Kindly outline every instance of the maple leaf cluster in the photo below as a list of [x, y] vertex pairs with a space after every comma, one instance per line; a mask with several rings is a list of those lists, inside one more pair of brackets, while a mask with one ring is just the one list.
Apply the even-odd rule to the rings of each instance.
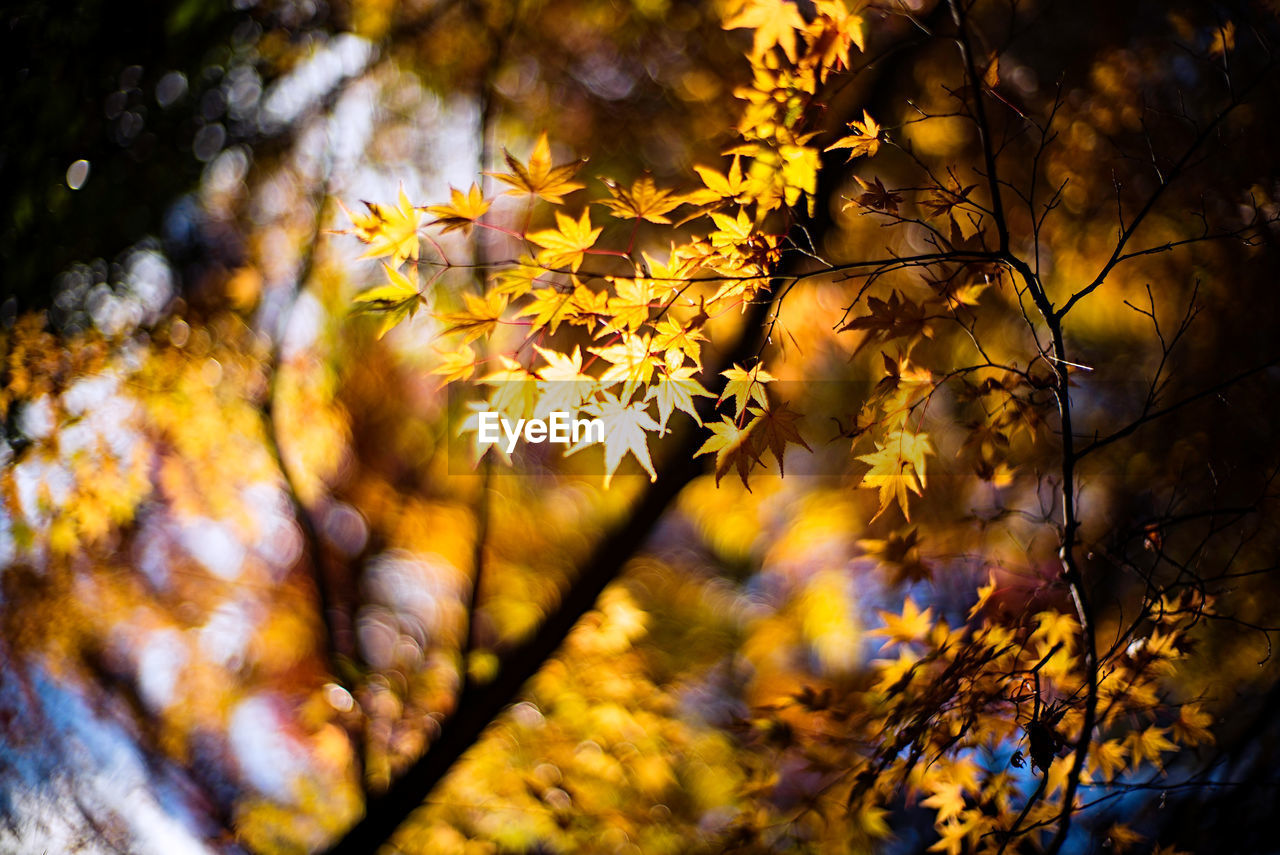
[[[840, 2], [820, 2], [808, 22], [791, 2], [751, 0], [724, 21], [726, 29], [753, 29], [756, 80], [737, 94], [746, 102], [741, 143], [729, 150], [727, 167], [697, 165], [698, 185], [682, 190], [660, 187], [647, 175], [626, 183], [601, 177], [606, 195], [574, 203], [587, 186], [580, 175], [585, 159], [555, 163], [547, 134], [541, 134], [526, 162], [504, 150], [505, 171], [486, 172], [523, 206], [520, 228], [511, 227], [511, 210], [474, 184], [466, 191], [452, 189], [449, 202], [414, 206], [402, 191], [397, 206], [366, 203], [367, 214], [349, 214], [350, 233], [369, 246], [365, 257], [390, 257], [385, 282], [355, 295], [357, 311], [379, 316], [379, 337], [429, 304], [445, 340], [435, 372], [449, 382], [472, 381], [491, 390], [487, 402], [512, 420], [550, 413], [553, 407], [602, 419], [606, 425], [604, 455], [606, 485], [627, 453], [656, 479], [646, 435], [665, 433], [676, 409], [703, 424], [695, 399], [714, 397], [701, 354], [708, 322], [775, 294], [787, 223], [794, 222], [793, 208], [814, 194], [820, 153], [794, 104], [813, 94], [831, 71], [848, 67], [850, 51], [864, 47], [865, 19]], [[733, 401], [733, 408], [705, 426], [710, 434], [698, 454], [714, 454], [717, 481], [732, 468], [747, 485], [749, 474], [770, 452], [782, 473], [788, 444], [812, 450], [798, 429], [800, 415], [783, 402], [771, 403], [764, 389], [772, 378], [758, 361], [749, 372], [736, 365], [720, 371], [725, 391], [714, 404]], [[514, 261], [494, 266], [479, 292], [439, 293], [430, 287], [455, 266], [439, 243], [418, 231], [435, 227], [443, 234], [481, 229], [516, 249]], [[636, 242], [640, 226], [667, 226], [684, 209], [666, 253], [656, 257]], [[873, 156], [878, 125], [868, 115], [857, 130], [873, 142], [856, 146], [853, 155]], [[505, 337], [514, 343], [503, 353], [477, 353], [471, 344]], [[600, 242], [619, 233], [616, 221], [628, 223], [625, 246]], [[532, 227], [541, 205], [550, 207], [551, 221], [541, 228]], [[497, 391], [499, 384], [528, 384], [529, 394]], [[543, 346], [566, 334], [578, 337], [563, 348]], [[421, 257], [423, 243], [430, 242], [436, 258]], [[424, 285], [417, 271], [434, 270]], [[878, 472], [867, 486], [880, 486]]]
[[[702, 431], [695, 457], [709, 457], [716, 487], [732, 472], [747, 491], [770, 457], [783, 476], [789, 446], [815, 453], [816, 437], [777, 390], [779, 348], [762, 347], [753, 358], [713, 366], [707, 357], [722, 330], [755, 304], [774, 307], [767, 333], [776, 331], [783, 301], [802, 285], [833, 284], [855, 294], [834, 327], [853, 359], [869, 349], [870, 392], [857, 402], [849, 426], [835, 419], [862, 488], [876, 493], [865, 524], [889, 529], [857, 543], [899, 579], [926, 580], [934, 572], [911, 516], [931, 487], [930, 472], [959, 458], [992, 493], [1037, 482], [1027, 461], [1043, 462], [1051, 412], [1068, 420], [1071, 365], [1042, 342], [1045, 329], [1062, 344], [1061, 318], [1087, 291], [1055, 310], [1035, 269], [1014, 259], [998, 179], [975, 170], [988, 186], [936, 169], [896, 139], [905, 126], [886, 125], [865, 109], [838, 133], [814, 129], [824, 87], [866, 43], [868, 15], [862, 3], [749, 0], [733, 5], [724, 27], [751, 30], [751, 82], [734, 93], [744, 102], [737, 141], [716, 165], [699, 164], [686, 187], [663, 187], [646, 174], [630, 181], [582, 176], [583, 160], [557, 162], [543, 133], [526, 162], [504, 151], [507, 170], [485, 174], [509, 189], [494, 197], [475, 184], [440, 204], [371, 206], [347, 229], [377, 257], [390, 256], [385, 282], [356, 296], [358, 307], [387, 317], [380, 334], [424, 305], [432, 307], [440, 378], [478, 386], [485, 400], [470, 405], [520, 419], [560, 410], [602, 420], [605, 487], [629, 454], [652, 481], [660, 476], [649, 441], [667, 434], [678, 410]], [[1196, 620], [1212, 612], [1211, 598], [1141, 608], [1142, 618], [1116, 635], [1133, 643], [1102, 652], [1071, 561], [1078, 524], [1071, 522], [1061, 548], [1077, 608], [1059, 602], [1011, 614], [1003, 605], [1009, 578], [991, 569], [961, 627], [907, 597], [900, 612], [881, 610], [883, 647], [895, 657], [875, 660], [868, 687], [808, 687], [787, 702], [760, 705], [753, 733], [771, 750], [792, 752], [843, 802], [846, 834], [870, 840], [888, 835], [887, 806], [898, 797], [935, 811], [936, 852], [1002, 851], [1017, 834], [1036, 834], [1077, 809], [1078, 787], [1123, 785], [1122, 773], [1160, 767], [1167, 752], [1211, 740], [1210, 718], [1196, 702], [1169, 703], [1159, 693], [1162, 679], [1190, 645]], [[846, 152], [852, 169], [845, 211], [910, 234], [877, 260], [828, 261], [802, 226], [814, 207], [822, 153]], [[440, 284], [456, 266], [436, 239], [429, 254], [405, 229], [409, 221], [424, 230], [482, 232], [487, 245], [510, 249], [510, 260], [490, 263], [460, 291]], [[970, 100], [1000, 93], [998, 55], [967, 86], [949, 93], [976, 124]], [[1019, 347], [980, 328], [980, 307], [1029, 332], [1033, 350], [1019, 361]], [[869, 171], [889, 151], [920, 168], [924, 186], [906, 187]], [[830, 598], [805, 600], [809, 626], [851, 622]], [[1036, 795], [1026, 798], [1026, 758], [1041, 778]], [[758, 794], [779, 786], [776, 770], [763, 770]], [[815, 644], [819, 657], [835, 663], [851, 658]], [[433, 271], [423, 287], [404, 267]], [[976, 355], [955, 362], [956, 340]], [[831, 819], [817, 796], [806, 809]], [[1116, 824], [1111, 833], [1122, 842], [1134, 832]], [[952, 502], [972, 501], [950, 485]]]

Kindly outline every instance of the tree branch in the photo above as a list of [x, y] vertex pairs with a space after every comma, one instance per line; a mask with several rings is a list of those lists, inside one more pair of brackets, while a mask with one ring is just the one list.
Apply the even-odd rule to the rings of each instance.
[[[603, 589], [619, 575], [628, 561], [640, 551], [654, 527], [680, 491], [703, 471], [702, 463], [692, 458], [703, 438], [690, 429], [673, 449], [658, 474], [623, 524], [603, 538], [557, 607], [529, 640], [503, 656], [502, 667], [495, 679], [485, 684], [468, 683], [455, 709], [426, 753], [382, 794], [368, 803], [365, 816], [328, 850], [328, 855], [367, 855], [392, 836], [397, 828], [416, 810], [458, 760], [477, 741], [486, 727], [518, 697], [523, 686], [554, 654], [580, 618], [592, 608]], [[749, 306], [743, 335], [724, 364], [744, 361], [757, 351], [757, 334], [763, 327], [773, 301], [760, 301]]]

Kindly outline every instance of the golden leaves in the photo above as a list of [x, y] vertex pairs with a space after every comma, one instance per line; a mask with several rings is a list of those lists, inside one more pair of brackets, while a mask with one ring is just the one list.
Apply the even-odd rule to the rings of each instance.
[[576, 272], [579, 268], [587, 250], [593, 247], [603, 228], [592, 228], [589, 210], [585, 209], [578, 220], [556, 211], [557, 228], [540, 231], [527, 235], [530, 241], [544, 248], [537, 256], [538, 263], [552, 268], [568, 266]]
[[540, 380], [539, 387], [541, 394], [538, 410], [544, 412], [562, 411], [574, 414], [591, 396], [598, 385], [597, 379], [583, 372], [582, 355], [576, 345], [571, 354], [567, 355], [535, 345], [535, 350], [547, 364], [536, 372]]
[[724, 29], [751, 28], [755, 30], [751, 55], [754, 60], [760, 60], [765, 53], [776, 47], [781, 49], [792, 63], [797, 62], [796, 33], [805, 29], [805, 22], [795, 4], [789, 0], [747, 0], [737, 13], [723, 23]]
[[[585, 188], [575, 177], [582, 161], [554, 164], [548, 134], [540, 133], [526, 162], [503, 150], [507, 171], [486, 173], [509, 187], [505, 195], [530, 197], [525, 225], [517, 231], [502, 223], [503, 211], [481, 223], [494, 207], [475, 182], [465, 191], [451, 187], [449, 202], [425, 207], [432, 226], [466, 233], [475, 224], [521, 239], [537, 249], [492, 276], [493, 286], [482, 296], [462, 292], [463, 309], [437, 314], [446, 334], [460, 338], [433, 371], [449, 380], [473, 377], [477, 363], [468, 343], [498, 334], [503, 323], [522, 333], [549, 366], [543, 372], [568, 372], [599, 384], [583, 404], [602, 405], [607, 390], [618, 386], [619, 403], [626, 405], [635, 395], [656, 411], [660, 431], [678, 409], [698, 421], [694, 398], [711, 395], [699, 381], [704, 326], [713, 314], [745, 304], [771, 285], [770, 268], [782, 258], [781, 236], [762, 232], [765, 218], [784, 204], [793, 205], [816, 190], [819, 151], [806, 145], [813, 135], [795, 131], [801, 91], [812, 91], [821, 74], [814, 65], [845, 63], [850, 44], [861, 43], [861, 18], [840, 3], [822, 2], [809, 21], [791, 0], [748, 0], [726, 17], [726, 28], [753, 28], [756, 89], [746, 97], [763, 111], [783, 110], [781, 121], [753, 122], [724, 173], [707, 166], [694, 167], [702, 186], [688, 194], [661, 188], [646, 174], [625, 185], [602, 177], [608, 196], [589, 201], [576, 215], [562, 209], [567, 195]], [[733, 399], [733, 419], [742, 433], [755, 438], [744, 450], [754, 464], [768, 450], [779, 460], [780, 471], [788, 444], [809, 448], [796, 427], [798, 416], [784, 404], [771, 406], [764, 390], [772, 378], [758, 363], [748, 372], [737, 365], [725, 372], [725, 389], [715, 405]], [[682, 203], [706, 206], [694, 216], [711, 218], [703, 235], [674, 245], [665, 263], [627, 249], [595, 248], [605, 229], [592, 223], [590, 205], [601, 204], [614, 218], [667, 226]], [[398, 208], [371, 206], [369, 215], [353, 216], [353, 232], [377, 252], [392, 255], [393, 267], [417, 257], [418, 215], [402, 194]], [[382, 333], [426, 301], [415, 275], [387, 269], [387, 281], [356, 296], [359, 311], [384, 313]], [[586, 327], [606, 341], [585, 348], [592, 358], [583, 366], [577, 348], [564, 366], [540, 337], [559, 334], [565, 322]], [[597, 274], [601, 289], [583, 269], [589, 255], [599, 255], [603, 269], [616, 258], [631, 258], [635, 275]], [[535, 198], [553, 206], [554, 226], [529, 230]], [[724, 276], [694, 298], [681, 299], [701, 270]], [[441, 246], [434, 244], [442, 273], [452, 267]], [[765, 91], [777, 86], [778, 99]], [[779, 65], [784, 56], [795, 68]], [[556, 277], [568, 273], [568, 284]]]
[[879, 611], [879, 615], [885, 622], [885, 627], [870, 631], [872, 635], [879, 635], [887, 637], [884, 647], [893, 644], [908, 644], [925, 640], [933, 628], [933, 611], [932, 606], [921, 611], [912, 597], [907, 597], [904, 601], [903, 609], [900, 615], [884, 610]]
[[1236, 27], [1234, 22], [1228, 21], [1216, 29], [1207, 51], [1209, 57], [1221, 57], [1234, 50], [1236, 43]]
[[862, 156], [871, 156], [877, 153], [881, 144], [879, 137], [882, 128], [865, 109], [862, 121], [855, 120], [848, 122], [848, 128], [855, 133], [841, 138], [826, 148], [825, 151], [844, 149], [850, 149], [849, 160]]
[[1074, 651], [1080, 627], [1075, 617], [1068, 613], [1048, 610], [1036, 614], [1037, 628], [1030, 638], [1043, 641], [1038, 649], [1042, 655], [1050, 649], [1060, 646], [1069, 656]]
[[[784, 475], [784, 457], [787, 444], [795, 444], [811, 450], [800, 434], [797, 425], [800, 414], [790, 409], [786, 403], [769, 405], [762, 383], [774, 379], [760, 371], [763, 377], [751, 378], [754, 373], [735, 368], [724, 393], [717, 405], [724, 402], [726, 396], [733, 396], [737, 405], [735, 417], [724, 415], [719, 423], [707, 425], [712, 434], [695, 456], [716, 451], [716, 476], [717, 484], [731, 465], [735, 467], [744, 485], [749, 488], [747, 475], [755, 465], [764, 465], [762, 458], [766, 451], [770, 451], [778, 462], [780, 475]], [[763, 407], [744, 407], [747, 398], [761, 402]]]
[[655, 384], [649, 388], [648, 396], [656, 400], [658, 407], [660, 429], [665, 432], [669, 418], [674, 410], [678, 409], [686, 413], [698, 423], [702, 423], [694, 405], [693, 396], [712, 397], [712, 393], [706, 390], [696, 378], [697, 368], [685, 366], [660, 373]]
[[734, 417], [740, 416], [750, 399], [765, 407], [769, 406], [765, 386], [776, 379], [763, 369], [762, 365], [757, 364], [749, 372], [737, 365], [721, 373], [728, 380], [722, 393], [717, 401], [717, 405], [728, 397], [734, 400]]
[[727, 175], [719, 172], [709, 167], [695, 166], [695, 170], [702, 179], [706, 189], [697, 191], [690, 195], [690, 201], [701, 203], [709, 201], [715, 202], [724, 199], [737, 200], [747, 192], [748, 186], [744, 179], [739, 156], [735, 154]]
[[[587, 411], [597, 416], [604, 424], [605, 487], [607, 488], [623, 456], [630, 452], [649, 475], [651, 481], [656, 481], [657, 473], [650, 458], [645, 432], [658, 430], [659, 426], [646, 411], [646, 405], [641, 402], [628, 404], [606, 391], [602, 400], [588, 406]], [[571, 454], [585, 446], [585, 442], [569, 449], [565, 454]]]
[[443, 383], [447, 383], [457, 380], [464, 380], [468, 378], [474, 373], [476, 362], [476, 354], [469, 346], [463, 345], [460, 349], [441, 354], [441, 364], [432, 370], [432, 374], [443, 376]]
[[940, 839], [928, 847], [928, 851], [944, 852], [948, 855], [958, 855], [969, 850], [970, 846], [979, 839], [983, 831], [990, 823], [990, 819], [975, 811], [965, 811], [959, 813], [952, 819], [942, 824], [938, 828]]
[[[636, 405], [656, 408], [656, 429], [664, 432], [677, 409], [700, 423], [695, 398], [711, 395], [699, 379], [704, 326], [712, 313], [742, 305], [770, 285], [769, 268], [781, 258], [780, 236], [761, 233], [764, 215], [815, 190], [818, 153], [790, 134], [776, 146], [759, 138], [734, 154], [725, 174], [708, 167], [695, 168], [704, 186], [688, 195], [660, 188], [646, 175], [625, 186], [602, 177], [609, 197], [588, 202], [575, 216], [562, 209], [566, 195], [584, 187], [572, 179], [580, 163], [554, 165], [545, 132], [525, 164], [506, 152], [508, 171], [491, 175], [512, 188], [506, 194], [540, 199], [553, 206], [554, 227], [529, 230], [532, 208], [519, 234], [500, 223], [501, 211], [493, 222], [480, 222], [493, 206], [474, 182], [467, 191], [451, 188], [449, 202], [424, 209], [445, 233], [479, 224], [528, 242], [537, 252], [506, 265], [491, 277], [494, 285], [483, 295], [460, 293], [463, 308], [437, 314], [446, 334], [460, 339], [432, 371], [448, 380], [474, 377], [477, 361], [468, 343], [497, 336], [503, 324], [520, 331], [549, 365], [542, 373], [568, 371], [541, 343], [541, 336], [558, 334], [565, 323], [584, 326], [607, 340], [585, 348], [592, 358], [583, 366], [575, 348], [573, 377], [595, 384], [576, 404], [600, 407], [611, 393], [626, 407], [639, 392]], [[797, 430], [797, 415], [784, 404], [772, 408], [763, 389], [773, 379], [759, 363], [749, 372], [737, 366], [726, 372], [725, 392], [715, 405], [733, 399], [733, 420], [753, 441], [742, 449], [748, 470], [768, 450], [779, 460], [781, 471], [787, 445], [809, 447]], [[605, 227], [593, 224], [589, 206], [600, 203], [616, 218], [670, 226], [672, 211], [686, 203], [707, 205], [697, 216], [711, 217], [704, 235], [673, 246], [667, 260], [597, 246]], [[358, 311], [383, 313], [380, 335], [426, 302], [413, 272], [387, 268], [387, 282], [364, 291], [355, 298]], [[385, 210], [373, 205], [369, 216], [354, 218], [356, 235], [401, 259], [417, 256], [400, 234], [416, 216], [404, 198], [388, 226]], [[603, 262], [631, 257], [635, 276], [603, 275], [604, 288], [591, 286], [592, 277], [582, 272], [587, 256], [598, 254]], [[701, 270], [725, 275], [693, 298], [680, 299]], [[452, 267], [441, 246], [433, 243], [442, 274]], [[545, 379], [537, 394], [553, 400], [556, 384]], [[748, 10], [742, 21], [748, 25], [760, 13]], [[555, 277], [570, 273], [568, 285]], [[518, 364], [502, 353], [498, 360]], [[785, 40], [785, 28], [774, 33]]]
[[599, 202], [610, 210], [614, 216], [623, 219], [641, 219], [658, 224], [670, 224], [671, 220], [665, 215], [686, 201], [684, 197], [666, 190], [659, 190], [649, 176], [641, 176], [627, 189], [609, 179], [601, 178], [613, 197]]
[[749, 242], [754, 230], [754, 223], [747, 217], [745, 209], [739, 208], [736, 217], [714, 212], [710, 215], [717, 228], [711, 235], [712, 246], [720, 248], [738, 247]]
[[978, 595], [977, 600], [968, 613], [967, 617], [971, 620], [983, 610], [995, 592], [997, 584], [994, 570], [989, 571], [987, 584], [978, 588]]
[[1178, 719], [1172, 725], [1174, 735], [1183, 745], [1194, 745], [1214, 742], [1214, 735], [1209, 728], [1213, 723], [1213, 717], [1202, 710], [1198, 704], [1189, 703], [1181, 706]]
[[858, 460], [870, 465], [871, 469], [863, 477], [861, 486], [879, 489], [879, 509], [876, 514], [877, 518], [896, 501], [906, 519], [910, 520], [908, 493], [912, 492], [919, 496], [923, 495], [923, 489], [926, 484], [925, 457], [935, 453], [927, 434], [899, 430], [892, 433], [876, 446], [875, 451], [859, 456]]
[[1168, 728], [1151, 726], [1144, 729], [1131, 731], [1126, 739], [1124, 744], [1131, 757], [1129, 770], [1136, 771], [1145, 760], [1157, 767], [1162, 768], [1161, 761], [1162, 753], [1176, 749], [1176, 745], [1166, 737]]
[[507, 304], [507, 298], [501, 294], [493, 293], [485, 297], [467, 293], [463, 295], [466, 307], [463, 311], [443, 314], [439, 318], [447, 324], [445, 333], [462, 332], [464, 344], [492, 333], [500, 321]]
[[[482, 377], [494, 407], [520, 413], [559, 409], [597, 413], [608, 426], [602, 444], [607, 486], [629, 453], [652, 481], [659, 475], [648, 445], [649, 433], [664, 434], [679, 411], [699, 423], [710, 408], [697, 397], [714, 398], [720, 412], [710, 417], [696, 454], [715, 472], [706, 487], [735, 471], [745, 487], [767, 450], [774, 455], [781, 475], [789, 444], [812, 450], [801, 434], [800, 416], [781, 400], [768, 368], [784, 379], [800, 374], [770, 350], [709, 380], [699, 374], [703, 352], [722, 354], [742, 305], [768, 286], [784, 297], [791, 282], [799, 283], [786, 308], [817, 306], [805, 293], [830, 285], [806, 274], [792, 280], [777, 262], [784, 252], [804, 252], [789, 210], [815, 188], [818, 151], [803, 136], [806, 86], [838, 63], [858, 37], [861, 22], [845, 3], [751, 3], [734, 20], [739, 26], [757, 26], [755, 58], [780, 66], [756, 76], [762, 87], [751, 94], [763, 120], [752, 126], [750, 141], [717, 168], [697, 167], [702, 186], [686, 197], [659, 187], [647, 175], [625, 186], [607, 181], [608, 198], [583, 200], [571, 213], [562, 206], [566, 197], [584, 186], [573, 181], [575, 165], [554, 166], [544, 134], [526, 165], [508, 156], [511, 171], [499, 176], [520, 204], [491, 203], [474, 183], [467, 191], [451, 189], [449, 202], [425, 208], [438, 230], [466, 233], [479, 223], [505, 258], [534, 252], [508, 264], [486, 284], [441, 255], [440, 292], [428, 296], [452, 310], [438, 316], [449, 338], [431, 372], [450, 381]], [[833, 769], [819, 765], [830, 757], [853, 762], [834, 771], [854, 777], [860, 762], [882, 774], [863, 801], [830, 824], [876, 836], [889, 833], [882, 804], [919, 804], [932, 811], [941, 837], [935, 849], [970, 852], [1001, 837], [987, 834], [991, 823], [1010, 819], [1009, 801], [1027, 793], [1025, 776], [1000, 771], [998, 751], [987, 753], [981, 782], [965, 778], [957, 756], [1011, 744], [1010, 732], [1025, 722], [1031, 697], [1071, 703], [1061, 733], [1080, 728], [1081, 664], [1070, 657], [1080, 632], [1049, 581], [1036, 589], [1036, 615], [989, 605], [997, 589], [994, 572], [979, 590], [966, 627], [953, 631], [924, 600], [907, 599], [900, 614], [884, 612], [885, 628], [876, 632], [897, 647], [897, 661], [802, 694], [811, 706], [790, 719], [779, 716], [777, 731], [822, 777]], [[857, 664], [861, 649], [851, 628], [857, 613], [841, 598], [850, 554], [882, 574], [886, 564], [924, 568], [923, 543], [937, 532], [932, 526], [917, 530], [886, 519], [864, 531], [870, 503], [788, 482], [782, 490], [756, 475], [756, 495], [747, 497], [730, 481], [714, 514], [734, 517], [735, 554], [759, 561], [772, 579], [803, 593], [782, 592], [771, 646], [785, 664], [764, 663], [751, 690], [762, 697], [802, 671]], [[908, 516], [910, 494], [924, 492], [927, 457], [958, 446], [957, 434], [980, 435], [983, 429], [968, 427], [948, 393], [929, 411], [934, 378], [925, 368], [950, 357], [951, 339], [923, 342], [940, 311], [973, 308], [986, 285], [965, 274], [924, 286], [899, 267], [875, 294], [858, 303], [866, 314], [844, 327], [866, 339], [888, 339], [879, 396], [848, 431], [875, 445], [858, 459], [869, 467], [862, 485], [879, 491], [878, 519], [894, 503]], [[1149, 714], [1162, 697], [1134, 675], [1169, 665], [1183, 640], [1160, 625], [1115, 679], [1129, 681], [1123, 692], [1104, 686], [1096, 769], [1113, 778], [1129, 762], [1157, 762], [1172, 744], [1209, 738], [1209, 715], [1190, 705], [1171, 723], [1167, 706]], [[353, 233], [386, 260], [385, 280], [354, 298], [365, 310], [383, 313], [389, 321], [426, 301], [416, 265], [402, 271], [399, 266], [417, 257], [417, 221], [402, 194], [399, 205], [352, 217]], [[677, 784], [661, 753], [643, 750], [635, 768], [611, 756], [597, 761], [612, 783], [634, 781], [654, 798]], [[581, 647], [618, 656], [643, 629], [642, 611], [611, 608]], [[644, 733], [632, 720], [632, 676], [598, 668], [621, 685], [618, 702], [590, 713], [601, 732]], [[862, 181], [858, 205], [889, 214], [920, 204], [895, 181], [890, 188], [878, 179]], [[708, 206], [682, 230], [669, 230], [675, 244], [661, 262], [650, 258], [652, 235], [669, 231], [639, 224], [668, 225], [685, 201]], [[880, 126], [867, 114], [849, 127], [856, 133], [831, 147], [849, 149], [851, 157], [874, 155], [882, 142]], [[940, 589], [956, 555], [974, 542], [948, 530], [931, 545]], [[790, 528], [791, 555], [755, 554], [765, 528]], [[935, 197], [935, 216], [952, 220], [967, 204], [968, 189], [962, 187]], [[990, 413], [1013, 409], [1011, 390], [988, 388], [977, 405]], [[534, 797], [568, 810], [569, 797], [548, 779], [530, 787]], [[530, 632], [542, 615], [526, 602], [520, 615], [496, 622]], [[966, 513], [974, 491], [984, 500], [998, 491], [979, 483], [974, 490], [955, 492]], [[561, 774], [553, 769], [509, 774], [517, 788], [536, 778]], [[797, 63], [821, 56], [808, 76], [781, 67], [784, 56]], [[627, 220], [608, 231], [591, 221], [590, 206], [599, 204], [610, 213], [599, 223]], [[809, 506], [803, 516], [785, 517], [786, 507], [798, 493]], [[999, 510], [1035, 506], [1008, 490]], [[1013, 431], [1001, 424], [989, 440], [1006, 448]], [[1017, 344], [1005, 342], [993, 357], [1021, 370], [1008, 354]], [[610, 751], [594, 744], [581, 755], [600, 759]], [[1040, 571], [1040, 556], [1027, 556], [1027, 576]], [[724, 379], [724, 393], [717, 396], [701, 384]], [[730, 553], [711, 533], [705, 541], [720, 554]], [[967, 603], [946, 603], [947, 615], [962, 613]], [[1002, 298], [995, 288], [983, 299], [984, 309]], [[844, 14], [839, 33], [822, 21]], [[896, 393], [912, 385], [928, 389], [917, 396]], [[782, 20], [759, 17], [763, 8], [782, 12]], [[983, 518], [1000, 537], [1004, 520]], [[494, 525], [494, 539], [520, 540]], [[1032, 672], [1045, 688], [1020, 685]], [[873, 381], [881, 378], [879, 356], [869, 370]], [[562, 681], [563, 670], [552, 669], [544, 682]], [[797, 7], [810, 19], [802, 28], [795, 21]], [[471, 657], [497, 662], [493, 653], [478, 651]], [[1033, 673], [1048, 650], [1058, 654]], [[709, 507], [714, 502], [701, 492], [695, 501]], [[913, 765], [922, 770], [920, 779], [902, 768]], [[826, 722], [815, 715], [825, 709], [833, 712]], [[440, 242], [451, 249], [459, 234]], [[549, 597], [564, 588], [548, 583]], [[857, 738], [858, 757], [847, 749]], [[813, 373], [814, 359], [800, 366]], [[923, 722], [916, 735], [910, 722]], [[535, 552], [528, 541], [518, 548]]]
[[567, 319], [569, 313], [566, 309], [574, 295], [565, 293], [553, 288], [541, 288], [532, 293], [530, 303], [516, 313], [517, 317], [533, 317], [531, 331], [535, 332], [545, 327], [554, 333], [561, 322]]
[[700, 369], [701, 343], [707, 339], [697, 327], [676, 320], [668, 314], [657, 325], [653, 345], [655, 351], [669, 354], [667, 359], [670, 363], [670, 353], [678, 353], [691, 360]]
[[547, 134], [543, 132], [539, 138], [526, 166], [504, 150], [504, 157], [511, 173], [485, 173], [515, 188], [505, 192], [509, 195], [533, 195], [558, 206], [564, 202], [564, 196], [583, 187], [580, 183], [571, 180], [584, 161], [553, 166]]
[[601, 381], [607, 383], [624, 382], [628, 390], [647, 384], [661, 361], [660, 357], [652, 352], [648, 336], [624, 336], [621, 341], [606, 346], [588, 348], [588, 350], [611, 364], [601, 375]]
[[385, 283], [363, 291], [354, 297], [357, 312], [381, 314], [376, 337], [380, 338], [404, 319], [412, 317], [422, 300], [417, 283], [417, 273], [411, 269], [411, 277], [384, 263], [383, 268], [389, 280]]
[[865, 49], [865, 32], [866, 22], [862, 16], [851, 12], [845, 0], [817, 0], [815, 7], [816, 14], [806, 31], [806, 36], [812, 41], [805, 61], [817, 65], [820, 80], [824, 79], [829, 71], [848, 67], [849, 50], [855, 45], [860, 51]]
[[353, 224], [353, 228], [340, 232], [354, 235], [370, 247], [363, 258], [374, 258], [387, 255], [391, 256], [393, 265], [398, 266], [408, 260], [419, 258], [419, 240], [417, 232], [421, 218], [420, 212], [412, 204], [402, 188], [395, 206], [387, 206], [366, 202], [369, 213], [365, 215], [354, 214], [343, 206], [345, 212]]
[[1089, 759], [1091, 769], [1096, 773], [1100, 773], [1103, 781], [1114, 781], [1117, 772], [1121, 771], [1125, 768], [1128, 752], [1124, 744], [1117, 740], [1103, 740], [1090, 751]]
[[615, 281], [615, 296], [609, 298], [607, 306], [610, 318], [606, 325], [608, 330], [626, 330], [632, 333], [636, 332], [649, 321], [653, 298], [651, 285], [648, 281], [640, 279], [620, 279]]
[[932, 795], [920, 802], [921, 806], [936, 809], [936, 822], [945, 823], [949, 820], [958, 816], [967, 807], [964, 795], [964, 789], [961, 784], [953, 782], [945, 782], [940, 785]]
[[449, 204], [428, 206], [426, 210], [437, 217], [429, 225], [443, 225], [446, 233], [455, 229], [469, 230], [472, 224], [487, 212], [491, 205], [490, 201], [484, 199], [479, 187], [474, 182], [465, 195], [455, 188], [451, 188], [451, 200]]
[[756, 423], [753, 421], [744, 427], [728, 416], [723, 416], [720, 422], [707, 425], [712, 434], [695, 454], [695, 457], [715, 452], [715, 479], [717, 485], [731, 467], [736, 468], [744, 486], [749, 488], [747, 476], [753, 464], [758, 460], [750, 440], [752, 431]]

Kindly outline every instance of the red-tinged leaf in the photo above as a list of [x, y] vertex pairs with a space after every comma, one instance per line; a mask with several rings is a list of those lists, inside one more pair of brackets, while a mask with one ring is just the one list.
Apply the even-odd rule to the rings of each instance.
[[766, 409], [748, 408], [749, 413], [753, 414], [758, 425], [755, 430], [754, 439], [757, 458], [766, 449], [772, 452], [779, 465], [779, 474], [785, 476], [784, 459], [787, 444], [795, 444], [812, 451], [799, 433], [796, 423], [802, 414], [792, 411], [786, 401]]

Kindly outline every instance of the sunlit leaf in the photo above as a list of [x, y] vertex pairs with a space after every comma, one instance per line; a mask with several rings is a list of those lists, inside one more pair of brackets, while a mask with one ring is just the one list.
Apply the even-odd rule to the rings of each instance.
[[553, 204], [563, 204], [564, 196], [585, 186], [571, 180], [582, 165], [582, 161], [556, 166], [552, 166], [550, 148], [546, 132], [540, 135], [526, 166], [504, 151], [504, 157], [511, 173], [486, 173], [515, 188], [506, 192], [512, 195], [535, 195]]
[[[624, 455], [629, 452], [649, 474], [651, 482], [657, 480], [657, 473], [653, 466], [648, 449], [646, 432], [660, 430], [659, 426], [647, 412], [647, 404], [641, 401], [626, 405], [616, 397], [606, 392], [602, 400], [588, 406], [586, 410], [599, 418], [604, 424], [605, 488], [609, 484]], [[585, 440], [565, 451], [566, 455], [579, 451], [587, 445]]]
[[444, 233], [456, 229], [469, 230], [470, 226], [488, 211], [491, 202], [484, 199], [480, 188], [473, 182], [466, 195], [455, 188], [451, 188], [451, 199], [449, 204], [428, 206], [426, 210], [437, 218], [430, 223], [444, 225]]

